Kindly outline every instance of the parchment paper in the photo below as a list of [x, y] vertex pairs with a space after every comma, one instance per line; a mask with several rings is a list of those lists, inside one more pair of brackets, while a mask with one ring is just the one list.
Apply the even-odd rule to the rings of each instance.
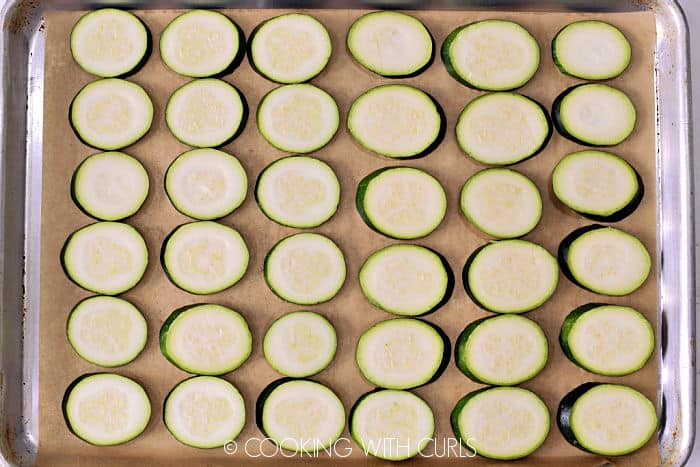
[[[200, 450], [184, 446], [169, 435], [162, 421], [162, 403], [169, 390], [188, 375], [165, 360], [158, 349], [158, 329], [174, 308], [205, 301], [223, 304], [243, 313], [254, 335], [254, 352], [241, 368], [225, 376], [242, 391], [249, 415], [238, 446], [251, 437], [263, 437], [254, 421], [254, 402], [264, 386], [279, 377], [263, 359], [262, 335], [273, 320], [285, 313], [302, 308], [279, 300], [265, 285], [262, 273], [263, 257], [277, 240], [298, 230], [280, 226], [267, 219], [257, 206], [251, 190], [262, 167], [286, 154], [271, 147], [258, 132], [253, 117], [262, 96], [277, 85], [254, 73], [247, 59], [231, 74], [223, 77], [243, 91], [251, 110], [244, 133], [223, 149], [237, 155], [248, 173], [250, 190], [243, 206], [221, 221], [243, 233], [251, 252], [250, 270], [235, 287], [212, 296], [195, 296], [178, 289], [166, 277], [158, 260], [163, 239], [178, 225], [189, 220], [170, 205], [163, 189], [164, 170], [177, 155], [188, 149], [166, 130], [163, 112], [170, 93], [188, 80], [170, 71], [160, 62], [157, 46], [160, 32], [178, 11], [136, 11], [153, 33], [154, 50], [146, 66], [130, 79], [146, 88], [155, 105], [154, 125], [144, 139], [124, 150], [139, 159], [150, 173], [151, 191], [143, 209], [128, 221], [143, 234], [148, 244], [150, 264], [142, 282], [123, 296], [142, 310], [150, 327], [146, 350], [133, 362], [114, 371], [142, 382], [152, 401], [153, 415], [146, 432], [130, 443], [115, 447], [92, 447], [69, 433], [62, 415], [61, 402], [67, 385], [81, 374], [106, 370], [87, 363], [73, 352], [65, 336], [66, 319], [73, 305], [90, 294], [71, 283], [60, 269], [59, 252], [70, 232], [93, 221], [80, 212], [70, 198], [70, 177], [81, 160], [97, 151], [81, 144], [68, 125], [68, 107], [81, 86], [94, 79], [72, 62], [68, 34], [82, 12], [48, 12], [47, 17], [44, 129], [40, 343], [39, 466], [196, 465], [292, 464], [313, 462], [319, 465], [364, 465], [384, 463], [367, 456], [352, 442], [339, 445], [342, 455], [350, 447], [355, 448], [348, 458], [334, 457], [250, 458], [241, 451], [228, 456], [223, 449]], [[491, 315], [475, 306], [458, 281], [466, 259], [475, 248], [487, 241], [460, 215], [458, 200], [461, 186], [468, 177], [482, 167], [459, 151], [454, 135], [455, 122], [464, 105], [481, 93], [460, 85], [447, 74], [438, 55], [430, 68], [417, 77], [393, 81], [375, 76], [354, 63], [344, 47], [345, 34], [352, 21], [364, 12], [359, 10], [310, 11], [330, 30], [334, 51], [327, 69], [312, 81], [336, 98], [341, 111], [341, 130], [329, 145], [313, 155], [327, 161], [339, 175], [342, 189], [340, 209], [332, 219], [315, 230], [335, 240], [347, 256], [348, 280], [334, 300], [311, 308], [327, 316], [336, 327], [340, 341], [335, 362], [314, 378], [336, 390], [348, 411], [358, 397], [372, 388], [362, 377], [354, 361], [355, 340], [371, 324], [393, 317], [371, 306], [361, 293], [356, 277], [365, 258], [376, 249], [396, 242], [368, 229], [354, 207], [355, 189], [361, 177], [382, 166], [405, 165], [422, 168], [434, 174], [446, 188], [449, 212], [441, 226], [431, 235], [415, 242], [436, 249], [447, 258], [458, 280], [450, 302], [427, 319], [443, 328], [453, 343], [468, 322]], [[635, 213], [617, 225], [640, 238], [654, 255], [656, 243], [655, 123], [653, 77], [655, 26], [652, 12], [594, 14], [551, 12], [512, 13], [496, 11], [413, 11], [432, 32], [438, 49], [448, 33], [461, 24], [488, 18], [514, 19], [535, 34], [542, 49], [542, 63], [534, 79], [519, 91], [550, 107], [558, 92], [581, 81], [562, 75], [552, 63], [550, 45], [554, 34], [567, 23], [585, 18], [602, 18], [620, 27], [633, 44], [631, 68], [611, 83], [625, 91], [635, 104], [639, 118], [633, 136], [612, 150], [630, 161], [642, 175], [647, 193]], [[562, 276], [555, 297], [528, 315], [542, 325], [548, 335], [550, 358], [546, 367], [535, 379], [523, 385], [541, 395], [551, 411], [552, 425], [548, 439], [538, 451], [516, 465], [597, 466], [607, 460], [578, 450], [566, 442], [555, 425], [556, 408], [564, 393], [588, 380], [629, 384], [658, 401], [658, 351], [641, 371], [627, 377], [609, 378], [592, 375], [568, 361], [557, 342], [562, 319], [576, 306], [593, 301], [635, 306], [657, 326], [656, 260], [650, 278], [640, 290], [624, 298], [602, 297], [577, 287]], [[350, 102], [371, 86], [392, 81], [415, 85], [436, 97], [447, 116], [447, 136], [438, 149], [423, 159], [394, 161], [367, 153], [353, 142], [344, 125]], [[575, 228], [592, 223], [556, 204], [549, 188], [552, 168], [565, 154], [583, 148], [555, 133], [544, 152], [514, 167], [536, 181], [545, 200], [542, 222], [526, 239], [542, 244], [554, 255], [561, 239]], [[415, 390], [434, 408], [438, 441], [452, 436], [448, 415], [459, 398], [480, 386], [470, 381], [451, 363], [439, 381]], [[612, 464], [642, 467], [660, 464], [656, 437], [634, 455], [609, 460]], [[248, 35], [259, 22], [283, 12], [279, 10], [225, 10]], [[414, 458], [414, 464], [499, 465], [481, 458]], [[274, 452], [273, 445], [267, 444], [264, 453]]]

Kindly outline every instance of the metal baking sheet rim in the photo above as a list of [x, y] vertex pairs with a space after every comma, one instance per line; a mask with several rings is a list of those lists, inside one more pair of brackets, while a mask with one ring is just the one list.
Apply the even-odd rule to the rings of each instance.
[[[177, 0], [133, 1], [98, 3], [75, 0], [0, 0], [0, 140], [0, 466], [26, 466], [34, 464], [38, 448], [38, 358], [39, 294], [38, 290], [40, 250], [44, 37], [43, 13], [45, 9], [75, 9], [109, 6], [147, 8], [185, 8], [194, 6]], [[660, 314], [658, 334], [661, 338], [659, 364], [661, 421], [660, 444], [662, 465], [683, 466], [692, 451], [695, 434], [695, 327], [694, 214], [692, 208], [692, 150], [690, 129], [688, 28], [682, 10], [674, 0], [601, 0], [597, 2], [577, 0], [541, 1], [505, 0], [497, 3], [501, 9], [560, 9], [595, 11], [652, 9], [656, 14], [657, 38], [655, 56], [657, 191], [657, 211]], [[213, 0], [206, 7], [353, 7], [352, 0], [313, 1], [291, 0], [243, 0], [235, 3]], [[484, 0], [431, 0], [427, 2], [409, 1], [400, 4], [407, 9], [461, 9], [485, 7], [494, 3]], [[383, 4], [381, 0], [365, 0], [353, 4], [362, 8], [396, 7], [397, 3]]]

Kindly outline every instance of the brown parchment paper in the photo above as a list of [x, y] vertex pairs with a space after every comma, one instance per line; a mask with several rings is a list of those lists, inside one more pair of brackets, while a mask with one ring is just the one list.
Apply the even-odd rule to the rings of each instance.
[[[149, 326], [149, 341], [143, 353], [133, 362], [114, 371], [142, 382], [152, 401], [153, 415], [146, 432], [130, 443], [115, 447], [93, 447], [69, 434], [60, 407], [66, 386], [81, 374], [105, 370], [84, 361], [73, 352], [65, 336], [66, 319], [73, 305], [90, 294], [71, 283], [63, 273], [59, 259], [60, 249], [70, 232], [93, 221], [80, 212], [70, 198], [70, 177], [81, 160], [97, 151], [81, 144], [68, 125], [68, 107], [81, 86], [93, 80], [71, 60], [68, 34], [82, 12], [48, 12], [47, 19], [44, 127], [40, 343], [39, 466], [146, 466], [278, 464], [363, 465], [387, 463], [366, 456], [351, 440], [339, 444], [336, 457], [264, 457], [275, 451], [269, 442], [262, 452], [251, 444], [252, 458], [243, 453], [243, 443], [251, 437], [263, 438], [254, 421], [254, 402], [264, 386], [279, 377], [264, 360], [261, 343], [264, 332], [276, 317], [302, 307], [282, 302], [265, 285], [262, 273], [263, 257], [279, 239], [296, 231], [268, 220], [256, 205], [252, 191], [256, 177], [265, 165], [287, 154], [272, 148], [258, 133], [253, 116], [263, 95], [276, 86], [254, 72], [247, 59], [232, 73], [223, 78], [242, 90], [251, 110], [244, 133], [223, 149], [237, 155], [248, 173], [250, 190], [243, 206], [221, 221], [243, 233], [252, 254], [246, 277], [229, 290], [210, 296], [195, 296], [178, 289], [166, 277], [159, 262], [161, 244], [170, 231], [188, 219], [170, 206], [163, 188], [164, 170], [177, 155], [188, 149], [166, 130], [163, 112], [170, 93], [189, 80], [170, 71], [160, 61], [157, 46], [160, 32], [178, 11], [136, 11], [153, 33], [154, 50], [146, 66], [129, 79], [145, 87], [155, 105], [154, 125], [144, 139], [124, 150], [142, 161], [150, 175], [151, 193], [140, 212], [127, 221], [143, 234], [148, 244], [150, 264], [141, 284], [123, 295], [143, 311]], [[313, 155], [327, 161], [341, 178], [341, 205], [335, 217], [315, 230], [335, 240], [346, 255], [348, 274], [344, 287], [331, 302], [310, 307], [328, 317], [338, 330], [339, 344], [335, 362], [314, 378], [336, 390], [348, 411], [359, 396], [372, 388], [362, 377], [354, 361], [355, 341], [373, 323], [393, 317], [369, 305], [356, 282], [359, 268], [371, 251], [396, 242], [368, 229], [354, 207], [355, 188], [362, 177], [379, 167], [397, 165], [420, 167], [434, 174], [447, 190], [448, 214], [439, 229], [416, 243], [436, 249], [446, 257], [458, 280], [449, 304], [425, 318], [439, 325], [453, 342], [468, 322], [491, 315], [473, 305], [460, 283], [461, 271], [469, 254], [487, 240], [470, 227], [459, 211], [459, 191], [465, 180], [482, 167], [462, 153], [455, 142], [454, 125], [464, 105], [481, 93], [461, 85], [448, 75], [439, 58], [420, 76], [394, 81], [415, 85], [436, 97], [447, 117], [447, 138], [428, 157], [407, 161], [394, 161], [362, 151], [345, 129], [345, 117], [352, 100], [372, 86], [391, 81], [369, 73], [353, 62], [344, 45], [346, 30], [362, 10], [310, 10], [330, 30], [334, 51], [327, 69], [312, 82], [333, 94], [341, 109], [341, 129], [330, 144]], [[224, 377], [241, 389], [249, 415], [235, 454], [226, 454], [223, 449], [199, 450], [181, 445], [169, 435], [162, 421], [162, 403], [170, 388], [188, 376], [165, 360], [158, 349], [158, 329], [174, 308], [205, 301], [223, 304], [243, 313], [255, 336], [252, 356], [241, 368]], [[639, 114], [633, 137], [613, 149], [636, 167], [644, 181], [646, 194], [637, 211], [616, 225], [638, 236], [656, 257], [655, 126], [653, 71], [655, 24], [652, 12], [596, 14], [552, 12], [453, 11], [415, 11], [433, 34], [438, 49], [448, 33], [461, 24], [488, 18], [512, 19], [532, 31], [542, 48], [542, 63], [534, 78], [519, 91], [550, 107], [557, 94], [579, 81], [561, 74], [552, 63], [550, 45], [554, 34], [567, 23], [584, 18], [602, 18], [620, 27], [631, 41], [634, 53], [630, 69], [611, 83], [629, 94]], [[594, 300], [635, 306], [657, 326], [656, 263], [645, 286], [627, 297], [602, 297], [577, 287], [562, 276], [554, 298], [528, 315], [545, 328], [549, 342], [550, 358], [545, 370], [524, 386], [540, 394], [550, 409], [553, 424], [547, 441], [536, 453], [516, 465], [591, 466], [606, 464], [645, 467], [660, 464], [657, 437], [633, 455], [609, 460], [577, 450], [566, 442], [554, 423], [557, 406], [564, 393], [588, 380], [629, 384], [658, 401], [658, 351], [644, 368], [631, 376], [612, 378], [592, 375], [569, 362], [558, 345], [558, 331], [566, 314], [577, 306]], [[560, 240], [573, 229], [592, 223], [556, 204], [549, 188], [552, 168], [567, 153], [582, 148], [555, 133], [544, 152], [515, 166], [539, 185], [545, 201], [542, 222], [527, 238], [555, 253]], [[497, 465], [502, 463], [478, 458], [445, 457], [445, 438], [452, 437], [448, 415], [458, 399], [479, 386], [460, 373], [452, 361], [440, 379], [415, 391], [429, 403], [435, 412], [437, 441], [430, 458], [415, 457], [412, 464]], [[278, 10], [227, 10], [247, 36], [258, 23], [283, 12]]]

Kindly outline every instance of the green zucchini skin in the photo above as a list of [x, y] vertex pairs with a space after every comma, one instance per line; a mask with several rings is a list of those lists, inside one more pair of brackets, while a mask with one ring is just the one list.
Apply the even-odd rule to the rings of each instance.
[[302, 378], [282, 377], [268, 384], [261, 392], [256, 401], [255, 408], [255, 417], [256, 425], [262, 433], [263, 433], [267, 436], [263, 427], [263, 409], [266, 401], [270, 394], [278, 387], [283, 384], [288, 382], [301, 380], [312, 381], [308, 379]]
[[384, 167], [373, 172], [361, 180], [357, 187], [356, 196], [356, 207], [360, 216], [367, 226], [368, 226], [374, 231], [383, 235], [385, 235], [376, 228], [367, 215], [363, 206], [363, 202], [368, 187], [371, 181], [382, 173], [392, 168], [390, 167]]
[[447, 368], [449, 364], [451, 356], [451, 343], [446, 333], [438, 326], [430, 322], [424, 320], [420, 320], [432, 327], [438, 334], [442, 340], [444, 349], [443, 354], [442, 360], [435, 373], [428, 381], [419, 387], [421, 387], [433, 383], [438, 380]]
[[474, 448], [467, 443], [470, 437], [469, 433], [463, 434], [459, 426], [459, 417], [464, 406], [475, 396], [483, 392], [493, 388], [493, 386], [488, 386], [471, 392], [467, 394], [459, 400], [450, 415], [450, 424], [455, 435], [462, 445], [467, 448], [472, 449]]
[[479, 301], [473, 293], [469, 284], [468, 275], [470, 267], [477, 255], [482, 249], [491, 244], [492, 243], [487, 243], [477, 248], [468, 258], [462, 270], [462, 283], [465, 290], [468, 295], [473, 302], [480, 308], [491, 313], [496, 313], [492, 311]]
[[470, 336], [477, 328], [481, 323], [489, 319], [487, 316], [486, 318], [482, 318], [472, 322], [461, 332], [455, 344], [454, 351], [454, 356], [456, 367], [471, 380], [480, 384], [489, 384], [480, 379], [469, 370], [467, 366], [463, 364], [462, 351], [465, 347]]
[[574, 446], [586, 452], [591, 452], [581, 445], [576, 438], [571, 427], [570, 419], [573, 409], [574, 404], [581, 396], [594, 387], [598, 386], [603, 383], [592, 382], [588, 382], [577, 387], [564, 396], [559, 405], [556, 418], [559, 429], [562, 434], [567, 441]]
[[568, 265], [567, 259], [570, 247], [573, 242], [582, 235], [588, 232], [603, 228], [605, 228], [605, 226], [597, 224], [586, 226], [577, 229], [573, 231], [562, 240], [559, 246], [557, 254], [557, 258], [562, 272], [570, 281], [586, 290], [596, 293], [598, 293], [586, 287], [576, 280], [571, 271]]
[[576, 359], [571, 351], [568, 341], [569, 334], [578, 318], [588, 311], [606, 305], [602, 303], [589, 303], [578, 307], [571, 312], [565, 319], [562, 325], [559, 337], [560, 346], [565, 354], [572, 362], [576, 363]]
[[159, 347], [162, 355], [171, 363], [176, 367], [180, 368], [177, 362], [168, 354], [166, 346], [167, 335], [170, 327], [178, 316], [187, 311], [193, 308], [205, 304], [203, 303], [198, 303], [184, 306], [179, 308], [172, 312], [163, 324], [159, 332]]

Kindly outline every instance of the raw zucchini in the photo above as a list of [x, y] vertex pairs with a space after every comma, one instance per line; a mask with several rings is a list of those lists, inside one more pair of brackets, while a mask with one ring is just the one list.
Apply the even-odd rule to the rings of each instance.
[[360, 397], [351, 410], [350, 419], [350, 434], [366, 454], [370, 454], [381, 459], [396, 461], [408, 459], [417, 455], [428, 446], [434, 435], [435, 429], [435, 422], [433, 413], [429, 405], [417, 395], [407, 391], [389, 390], [385, 389], [372, 391]]
[[562, 349], [570, 360], [581, 367], [598, 375], [613, 376], [623, 376], [634, 372], [642, 368], [653, 353], [655, 345], [654, 331], [649, 321], [640, 313], [631, 307], [591, 303], [580, 307], [571, 312], [564, 321], [559, 338]]
[[358, 143], [367, 150], [390, 158], [412, 158], [426, 155], [438, 145], [444, 134], [445, 124], [443, 113], [436, 101], [430, 95], [417, 88], [402, 84], [379, 85], [365, 92], [354, 101], [348, 113], [347, 124], [349, 132]]
[[165, 241], [161, 259], [165, 272], [173, 283], [180, 288], [194, 294], [213, 294], [231, 287], [241, 279], [247, 270], [249, 261], [249, 252], [246, 244], [239, 232], [232, 228], [212, 221], [201, 221], [184, 224], [176, 228]]
[[502, 168], [484, 169], [475, 174], [466, 181], [461, 191], [460, 198], [460, 204], [461, 210], [469, 222], [486, 234], [499, 239], [517, 238], [527, 234], [535, 228], [541, 219], [542, 211], [542, 198], [536, 185], [526, 176], [516, 171]]
[[248, 185], [246, 172], [236, 157], [225, 152], [210, 148], [190, 150], [178, 156], [168, 168], [165, 177], [165, 188], [167, 196], [175, 208], [184, 215], [200, 220], [212, 220], [226, 216], [239, 207], [245, 200]]
[[202, 304], [183, 307], [173, 312], [163, 324], [160, 331], [160, 348], [163, 355], [176, 366], [186, 372], [203, 375], [221, 375], [239, 368], [248, 358], [252, 351], [252, 335], [245, 319], [237, 312], [221, 305], [209, 304]]
[[629, 163], [620, 157], [608, 152], [593, 150], [585, 150], [566, 155], [555, 167], [552, 176], [552, 185], [555, 196], [566, 206], [586, 217], [597, 221], [614, 222], [621, 220], [633, 212], [641, 202], [644, 192], [644, 188], [641, 177]]
[[88, 157], [77, 168], [73, 176], [71, 185], [72, 197], [81, 210], [93, 217], [100, 220], [116, 221], [129, 217], [137, 212], [145, 201], [149, 191], [149, 177], [142, 164], [134, 158], [122, 152], [103, 152]]
[[72, 102], [70, 108], [70, 122], [77, 136], [86, 144], [102, 150], [117, 150], [135, 143], [149, 131], [153, 118], [153, 105], [151, 99], [140, 85], [124, 80], [118, 79], [103, 79], [89, 83], [80, 90]]
[[279, 159], [267, 166], [258, 177], [255, 193], [260, 208], [267, 217], [282, 225], [299, 228], [308, 228], [320, 226], [334, 215], [340, 201], [340, 185], [337, 177], [331, 167], [319, 159], [303, 156], [292, 156]]
[[555, 63], [561, 72], [571, 76], [587, 80], [603, 80], [615, 78], [626, 70], [631, 60], [631, 46], [624, 34], [616, 27], [606, 22], [594, 20], [585, 20], [571, 23], [560, 30], [552, 41], [552, 55]]
[[330, 446], [338, 440], [345, 427], [345, 410], [338, 396], [329, 388], [315, 381], [284, 378], [271, 383], [262, 393], [256, 403], [257, 423], [267, 438], [285, 450], [296, 452], [318, 452]]
[[203, 148], [221, 146], [235, 138], [242, 130], [245, 124], [248, 110], [243, 96], [234, 86], [222, 80], [209, 78], [193, 80], [177, 89], [168, 100], [165, 112], [166, 123], [170, 131], [179, 141], [190, 146]]
[[462, 150], [478, 162], [490, 165], [511, 165], [533, 157], [545, 147], [552, 134], [552, 127], [548, 116], [541, 104], [521, 94], [500, 92], [482, 95], [469, 102], [460, 115], [456, 127], [457, 142]]
[[149, 32], [139, 18], [129, 12], [112, 8], [105, 8], [92, 11], [82, 16], [72, 29], [70, 40], [71, 53], [75, 61], [82, 69], [91, 74], [105, 78], [122, 76], [134, 72], [147, 60], [151, 46], [151, 40]]
[[645, 396], [634, 389], [627, 386], [612, 384], [586, 383], [569, 392], [562, 400], [558, 408], [557, 421], [560, 430], [567, 441], [580, 449], [604, 456], [619, 456], [631, 453], [641, 448], [651, 439], [658, 427], [658, 420], [654, 404]]
[[178, 74], [190, 77], [200, 78], [218, 75], [233, 69], [233, 65], [238, 62], [244, 52], [243, 37], [237, 25], [230, 19], [224, 15], [215, 11], [197, 9], [189, 11], [178, 16], [169, 23], [163, 31], [160, 38], [160, 54], [165, 65]]
[[525, 85], [534, 75], [540, 65], [540, 48], [536, 39], [524, 28], [515, 22], [491, 19], [472, 23], [462, 26], [451, 32], [442, 45], [442, 58], [448, 73], [461, 83], [474, 88], [489, 91], [500, 91], [511, 90]]
[[106, 296], [94, 296], [83, 300], [74, 307], [69, 316], [67, 324], [67, 337], [72, 347], [82, 358], [91, 363], [105, 367], [114, 367], [124, 365], [135, 359], [141, 352], [145, 346], [147, 339], [147, 324], [141, 312], [134, 306], [125, 300], [119, 298]]
[[422, 246], [406, 244], [395, 244], [380, 249], [371, 254], [361, 268], [359, 275], [360, 286], [366, 298], [375, 306], [390, 313], [408, 316], [418, 316], [435, 310], [445, 303], [451, 294], [454, 284], [454, 278], [445, 259], [435, 252]]
[[237, 388], [224, 379], [210, 376], [195, 376], [181, 382], [174, 387], [165, 399], [163, 417], [167, 429], [181, 443], [196, 448], [216, 448], [221, 447], [228, 442], [235, 440], [244, 427], [246, 416], [244, 400]]
[[343, 285], [346, 277], [346, 265], [343, 253], [333, 241], [323, 235], [314, 233], [299, 233], [287, 237], [281, 240], [274, 246], [265, 259], [264, 268], [265, 279], [268, 286], [275, 294], [285, 301], [301, 305], [310, 305], [329, 301], [337, 294]]
[[364, 15], [355, 20], [349, 29], [346, 42], [348, 49], [355, 60], [369, 70], [381, 76], [393, 78], [415, 76], [428, 67], [433, 62], [434, 48], [434, 41], [426, 27], [415, 17], [396, 11], [376, 11]]
[[332, 47], [330, 36], [325, 27], [316, 19], [306, 14], [292, 13], [271, 18], [260, 25], [253, 31], [250, 41], [250, 60], [254, 69], [263, 76], [273, 81], [285, 84], [300, 83], [310, 80], [323, 71], [331, 57]]
[[310, 376], [320, 372], [330, 364], [336, 354], [337, 344], [336, 332], [332, 324], [320, 314], [309, 311], [299, 311], [286, 314], [274, 321], [265, 334], [263, 345], [264, 355], [269, 364], [277, 371], [285, 376], [300, 378]]
[[550, 428], [550, 416], [547, 406], [534, 392], [518, 387], [492, 387], [482, 389], [469, 393], [458, 402], [451, 415], [451, 424], [456, 437], [480, 456], [498, 460], [514, 460], [528, 456], [540, 447], [547, 438]]
[[379, 322], [364, 332], [358, 340], [356, 351], [356, 362], [364, 377], [371, 383], [379, 387], [391, 389], [409, 389], [429, 383], [436, 379], [443, 370], [449, 358], [449, 343], [441, 332], [433, 325], [421, 320], [410, 318], [397, 318]]
[[148, 264], [148, 251], [145, 241], [138, 231], [129, 225], [116, 222], [98, 222], [83, 227], [73, 233], [67, 240], [61, 252], [62, 265], [68, 277], [79, 286], [94, 293], [106, 295], [118, 295], [136, 286], [143, 276]]
[[257, 122], [258, 128], [263, 137], [274, 147], [283, 151], [295, 153], [308, 153], [316, 151], [326, 145], [331, 140], [338, 130], [340, 117], [338, 107], [334, 99], [325, 91], [310, 84], [285, 85], [274, 89], [264, 96], [257, 110]]
[[552, 111], [552, 117], [557, 130], [565, 137], [580, 144], [592, 146], [611, 146], [619, 144], [629, 137], [634, 129], [636, 121], [636, 109], [627, 95], [618, 89], [604, 84], [590, 83], [570, 87], [559, 95], [554, 101]]
[[649, 275], [651, 268], [651, 258], [647, 249], [639, 239], [632, 235], [616, 228], [593, 225], [577, 229], [568, 235], [560, 244], [558, 254], [560, 264], [563, 272], [572, 281], [582, 287], [596, 293], [607, 295], [620, 296], [629, 294], [641, 287]]
[[140, 384], [126, 377], [110, 373], [97, 373], [82, 376], [75, 380], [66, 391], [63, 402], [64, 417], [71, 432], [88, 443], [98, 446], [110, 446], [124, 443], [133, 439], [140, 435], [148, 425], [151, 414], [151, 404], [147, 394]]
[[370, 228], [389, 237], [397, 239], [415, 239], [427, 236], [435, 230], [442, 222], [446, 213], [447, 203], [445, 191], [438, 181], [431, 175], [419, 169], [408, 167], [381, 168], [365, 177], [359, 184], [356, 195], [356, 204], [360, 215]]
[[455, 345], [455, 361], [457, 366], [464, 374], [477, 383], [502, 386], [510, 386], [520, 384], [535, 377], [546, 365], [548, 357], [548, 344], [546, 336], [541, 327], [535, 322], [522, 316], [506, 314], [478, 320], [468, 325], [460, 335]]
[[521, 240], [503, 240], [485, 245], [477, 249], [468, 259], [464, 269], [463, 277], [465, 289], [476, 304], [489, 311], [500, 313], [522, 313], [530, 311], [542, 305], [553, 295], [558, 285], [559, 269], [556, 259], [543, 247], [532, 242]]

